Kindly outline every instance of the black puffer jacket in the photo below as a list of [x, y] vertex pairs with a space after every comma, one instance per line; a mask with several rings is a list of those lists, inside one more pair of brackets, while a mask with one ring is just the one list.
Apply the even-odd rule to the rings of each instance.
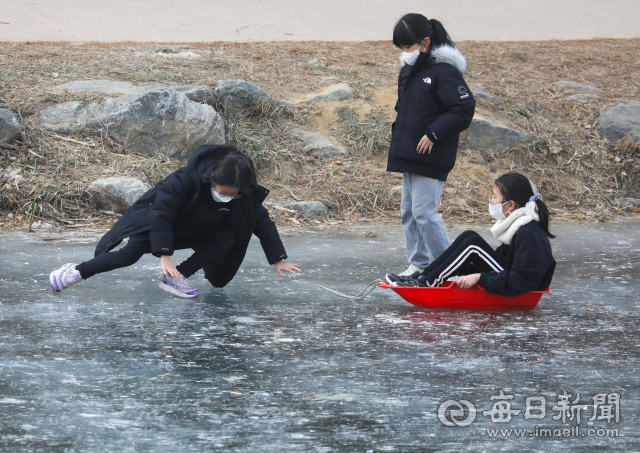
[[[393, 128], [392, 137], [389, 153], [387, 171], [394, 172], [409, 172], [444, 181], [455, 163], [460, 132], [469, 127], [475, 111], [475, 100], [462, 76], [466, 69], [466, 62], [461, 52], [456, 48], [449, 46], [440, 46], [420, 55], [414, 66], [405, 65], [400, 72], [398, 84], [398, 100], [395, 107], [397, 115]], [[416, 147], [425, 134], [435, 143], [430, 154], [419, 154]]]
[[507, 267], [502, 271], [482, 272], [479, 283], [488, 292], [505, 296], [512, 296], [522, 294], [531, 291], [544, 291], [549, 287], [555, 271], [556, 263], [553, 257], [550, 242], [543, 229], [537, 221], [531, 221], [517, 229], [509, 245], [503, 244], [496, 249], [496, 254], [507, 260]]
[[[205, 197], [200, 196], [202, 190], [210, 190], [210, 184], [203, 183], [202, 178], [205, 171], [213, 167], [220, 157], [222, 148], [214, 145], [206, 145], [198, 148], [190, 158], [188, 164], [170, 175], [142, 196], [135, 204], [130, 207], [109, 232], [102, 237], [95, 250], [95, 256], [110, 251], [121, 243], [123, 239], [139, 233], [149, 232], [152, 252], [155, 256], [172, 255], [174, 251], [173, 244], [174, 234], [183, 238], [202, 231], [202, 225], [190, 227], [188, 222], [180, 221], [199, 208], [199, 204]], [[234, 277], [244, 258], [252, 233], [257, 235], [270, 265], [287, 257], [285, 250], [275, 225], [262, 203], [270, 191], [260, 186], [249, 202], [238, 199], [225, 204], [230, 209], [221, 222], [231, 228], [235, 235], [234, 244], [225, 257], [224, 262], [214, 262], [204, 267], [205, 276], [214, 287], [223, 287]], [[180, 225], [180, 230], [174, 230], [174, 225]]]

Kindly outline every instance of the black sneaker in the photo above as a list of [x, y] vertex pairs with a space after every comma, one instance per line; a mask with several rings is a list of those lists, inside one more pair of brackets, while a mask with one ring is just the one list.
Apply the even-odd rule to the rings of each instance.
[[[386, 274], [385, 279], [388, 284], [392, 286], [396, 286], [400, 283], [406, 282], [412, 279], [411, 276], [403, 276], [391, 273], [387, 273], [389, 274]], [[419, 275], [419, 273], [416, 274]]]
[[414, 287], [430, 287], [430, 285], [423, 280], [417, 279], [410, 279], [402, 282], [398, 282], [395, 286]]

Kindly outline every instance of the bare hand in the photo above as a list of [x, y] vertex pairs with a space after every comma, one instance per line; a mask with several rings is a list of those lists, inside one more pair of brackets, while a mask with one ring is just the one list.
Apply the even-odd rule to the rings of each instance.
[[171, 276], [176, 277], [182, 277], [182, 276], [174, 264], [173, 264], [169, 255], [162, 255], [161, 258], [161, 265], [164, 276], [168, 274]]
[[299, 265], [291, 263], [288, 263], [282, 259], [274, 264], [275, 269], [278, 273], [281, 278], [283, 276], [283, 272], [288, 272], [294, 274], [297, 272], [300, 273], [301, 271]]
[[434, 146], [434, 143], [426, 136], [428, 135], [424, 135], [420, 141], [417, 148], [417, 152], [421, 154], [425, 153], [430, 154], [433, 146]]
[[474, 273], [476, 274], [472, 274], [461, 277], [457, 282], [457, 286], [463, 289], [469, 289], [478, 283], [480, 279], [481, 275], [480, 273]]

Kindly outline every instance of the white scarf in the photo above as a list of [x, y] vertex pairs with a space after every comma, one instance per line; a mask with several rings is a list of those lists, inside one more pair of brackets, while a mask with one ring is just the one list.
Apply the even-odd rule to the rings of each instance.
[[528, 201], [525, 206], [514, 211], [505, 219], [497, 221], [495, 225], [491, 229], [493, 236], [502, 243], [506, 245], [510, 245], [512, 239], [518, 229], [533, 220], [539, 223], [539, 216], [535, 209], [536, 205], [535, 201]]

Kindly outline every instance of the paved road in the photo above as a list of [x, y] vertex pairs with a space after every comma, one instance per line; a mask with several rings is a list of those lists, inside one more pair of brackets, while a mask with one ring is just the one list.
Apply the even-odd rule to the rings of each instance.
[[[343, 300], [316, 287], [318, 283], [352, 295], [387, 270], [404, 266], [403, 234], [399, 226], [366, 227], [379, 233], [376, 238], [339, 230], [317, 230], [283, 235], [292, 260], [301, 264], [305, 273], [280, 279], [266, 263], [257, 241], [251, 245], [241, 273], [225, 289], [213, 289], [198, 272], [190, 281], [202, 290], [198, 300], [177, 299], [158, 289], [159, 261], [149, 255], [130, 268], [94, 277], [54, 297], [48, 290], [48, 271], [66, 261], [91, 257], [96, 240], [59, 242], [0, 232], [0, 416], [0, 453], [84, 451], [193, 453], [207, 451], [243, 452], [504, 451], [547, 452], [556, 449], [561, 437], [550, 439], [536, 436], [536, 426], [573, 437], [562, 440], [563, 451], [635, 452], [640, 441], [639, 302], [640, 218], [600, 225], [554, 222], [554, 254], [558, 263], [551, 294], [545, 295], [536, 309], [529, 312], [500, 312], [423, 309], [412, 306], [388, 290], [377, 289], [362, 301]], [[467, 399], [477, 410], [475, 421], [468, 427], [445, 427], [437, 417], [441, 401]], [[606, 407], [594, 407], [594, 397], [604, 394], [611, 405], [619, 393], [618, 419], [606, 419]], [[526, 411], [526, 397], [545, 397], [544, 409]], [[519, 429], [518, 439], [500, 433], [493, 439], [487, 429]], [[563, 425], [561, 395], [570, 395]], [[477, 230], [488, 234], [488, 225], [474, 225]], [[496, 400], [502, 389], [510, 400]], [[463, 228], [451, 228], [452, 237]]]
[[120, 41], [163, 42], [310, 40], [341, 41], [390, 40], [394, 22], [406, 12], [418, 12], [441, 20], [455, 40], [525, 40], [623, 38], [640, 37], [640, 2], [636, 0], [539, 0], [451, 0], [438, 2], [369, 0], [245, 0], [227, 1], [195, 0], [109, 0], [0, 0], [0, 41], [61, 41], [82, 42], [89, 41], [116, 42]]

